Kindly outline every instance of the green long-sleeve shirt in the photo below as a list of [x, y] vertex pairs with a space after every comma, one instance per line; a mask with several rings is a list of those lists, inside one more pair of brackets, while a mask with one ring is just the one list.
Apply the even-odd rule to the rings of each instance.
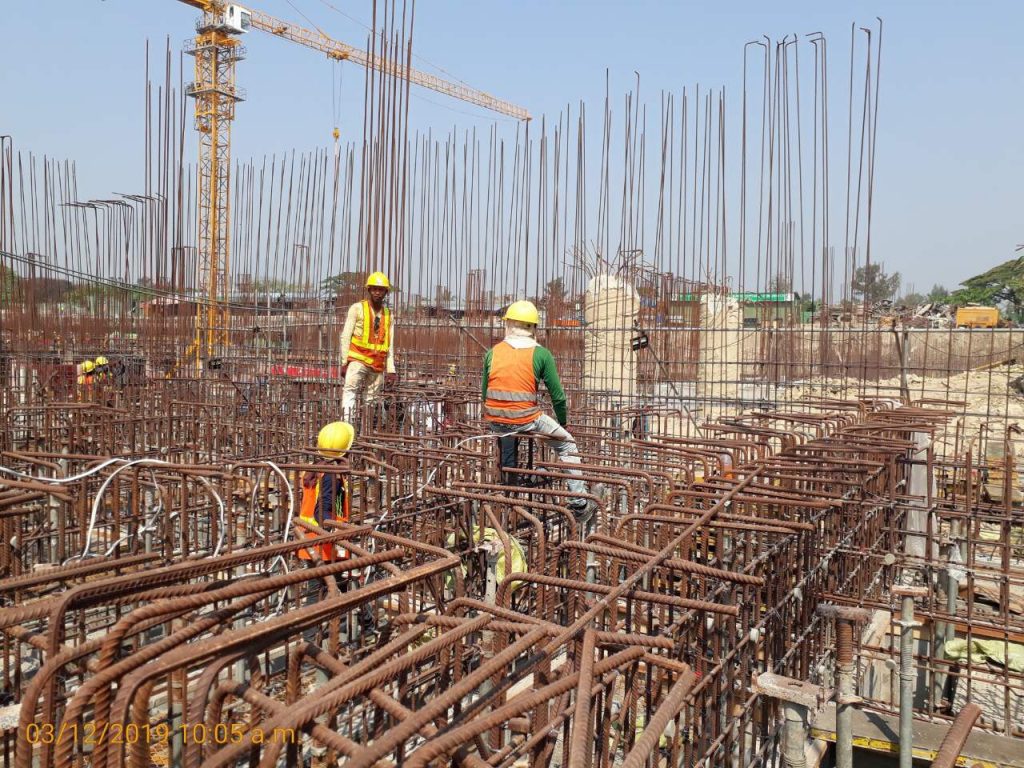
[[[534, 349], [532, 359], [534, 376], [538, 382], [543, 382], [551, 398], [555, 416], [559, 424], [563, 426], [567, 425], [567, 399], [559, 377], [554, 359], [550, 351], [538, 344]], [[482, 380], [482, 400], [486, 402], [490, 369], [493, 350], [488, 350], [484, 357]]]

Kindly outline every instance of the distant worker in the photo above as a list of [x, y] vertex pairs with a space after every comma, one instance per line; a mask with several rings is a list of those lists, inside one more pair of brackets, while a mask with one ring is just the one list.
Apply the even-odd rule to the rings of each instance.
[[341, 359], [344, 382], [342, 401], [343, 418], [348, 421], [353, 418], [358, 396], [362, 392], [367, 402], [374, 400], [386, 375], [390, 384], [396, 377], [393, 348], [393, 330], [390, 310], [383, 304], [392, 286], [383, 272], [374, 272], [368, 278], [366, 284], [368, 299], [350, 305], [341, 338]]
[[[565, 428], [567, 421], [567, 402], [552, 354], [535, 340], [535, 335], [540, 316], [535, 305], [528, 301], [518, 301], [511, 304], [504, 315], [506, 338], [486, 353], [484, 358], [482, 395], [484, 416], [494, 433], [505, 436], [500, 439], [502, 469], [516, 466], [516, 439], [511, 433], [530, 432], [550, 438], [550, 444], [561, 462], [572, 464], [581, 463], [575, 440]], [[556, 420], [542, 412], [538, 399], [538, 381], [543, 381], [551, 398]], [[587, 520], [591, 511], [587, 499], [574, 498], [567, 505], [578, 519]], [[569, 479], [567, 484], [570, 491], [580, 493], [586, 490], [586, 484], [580, 479]], [[574, 476], [581, 473], [577, 470], [568, 470]]]
[[[350, 522], [350, 501], [348, 485], [344, 475], [336, 471], [306, 471], [301, 478], [302, 493], [300, 511], [300, 518], [319, 527], [328, 533], [335, 532], [325, 526], [327, 521]], [[317, 447], [321, 456], [328, 460], [328, 466], [338, 464], [353, 444], [355, 433], [354, 427], [347, 422], [337, 421], [325, 425], [318, 434]], [[300, 560], [326, 563], [348, 558], [348, 550], [329, 544], [321, 544], [298, 550]], [[302, 529], [299, 535], [309, 538], [316, 538], [318, 534]]]
[[91, 360], [86, 360], [80, 366], [81, 373], [77, 376], [77, 381], [80, 397], [86, 397], [90, 395], [93, 387], [95, 375], [95, 363]]
[[103, 356], [98, 356], [94, 361], [94, 376], [99, 382], [109, 378], [109, 367], [107, 358]]

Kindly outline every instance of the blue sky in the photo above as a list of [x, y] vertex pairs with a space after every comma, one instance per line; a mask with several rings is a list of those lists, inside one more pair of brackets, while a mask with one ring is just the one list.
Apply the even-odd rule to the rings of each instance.
[[[1020, 85], [1024, 64], [1024, 3], [1016, 1], [768, 2], [423, 2], [417, 8], [415, 47], [420, 69], [439, 63], [451, 76], [524, 106], [537, 116], [585, 99], [597, 110], [603, 102], [605, 67], [610, 69], [613, 95], [623, 94], [640, 71], [643, 94], [655, 110], [659, 92], [694, 85], [725, 85], [728, 95], [739, 96], [743, 43], [759, 36], [822, 31], [831, 39], [834, 103], [845, 101], [844, 60], [851, 21], [867, 24], [882, 15], [885, 25], [873, 235], [874, 255], [921, 290], [938, 281], [949, 285], [1013, 256], [1014, 245], [1024, 240], [1024, 90]], [[83, 196], [141, 189], [144, 44], [149, 38], [155, 72], [167, 35], [177, 49], [191, 33], [196, 12], [175, 0], [55, 0], [25, 3], [0, 0], [0, 134], [13, 134], [18, 148], [76, 160]], [[255, 32], [245, 39], [250, 57], [240, 65], [239, 80], [250, 96], [239, 112], [234, 135], [235, 157], [249, 157], [292, 148], [309, 149], [331, 143], [333, 67], [316, 53]], [[261, 0], [256, 7], [287, 20], [318, 25], [335, 38], [364, 46], [371, 5], [367, 0]], [[413, 99], [414, 124], [437, 129], [490, 125], [491, 117], [431, 93]], [[361, 132], [362, 72], [350, 65], [343, 69], [342, 134], [357, 138]]]

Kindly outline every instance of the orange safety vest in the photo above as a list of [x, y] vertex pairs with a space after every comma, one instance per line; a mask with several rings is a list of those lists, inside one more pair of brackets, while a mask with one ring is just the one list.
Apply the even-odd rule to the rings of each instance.
[[92, 397], [94, 381], [94, 374], [90, 373], [88, 374], [83, 374], [78, 376], [77, 382], [79, 390], [77, 392], [79, 400]]
[[372, 309], [368, 300], [363, 300], [362, 304], [363, 331], [361, 337], [353, 337], [350, 341], [348, 360], [354, 360], [362, 363], [378, 372], [384, 372], [391, 341], [391, 321], [389, 308], [383, 307], [381, 321], [374, 327]]
[[534, 346], [524, 349], [516, 348], [504, 341], [493, 347], [484, 410], [485, 419], [494, 422], [516, 425], [526, 424], [536, 419], [541, 412], [538, 404], [537, 383], [533, 367]]
[[[309, 472], [302, 476], [302, 496], [299, 516], [304, 520], [316, 525], [328, 532], [333, 532], [323, 526], [325, 521], [321, 519], [319, 502], [321, 485], [324, 481], [333, 482], [335, 478], [324, 473]], [[336, 559], [347, 559], [350, 555], [347, 549], [339, 547], [335, 553], [335, 544], [327, 543], [297, 550], [301, 560], [314, 560], [314, 551], [324, 563], [332, 562]], [[350, 522], [350, 504], [347, 480], [343, 478], [340, 491], [341, 499], [334, 498], [333, 519], [340, 522]], [[304, 538], [313, 539], [319, 537], [316, 533], [301, 529]]]

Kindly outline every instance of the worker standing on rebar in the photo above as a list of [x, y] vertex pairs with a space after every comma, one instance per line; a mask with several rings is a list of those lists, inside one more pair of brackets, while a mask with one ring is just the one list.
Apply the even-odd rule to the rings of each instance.
[[104, 356], [98, 356], [94, 361], [94, 373], [95, 379], [99, 382], [103, 382], [109, 378], [109, 366], [108, 359]]
[[[540, 314], [532, 302], [523, 300], [512, 303], [505, 312], [506, 338], [485, 354], [483, 367], [482, 392], [484, 418], [489, 422], [492, 431], [501, 436], [501, 468], [516, 467], [516, 439], [512, 433], [529, 432], [546, 436], [561, 462], [577, 465], [580, 461], [574, 437], [564, 428], [568, 421], [567, 402], [552, 354], [537, 342], [535, 336]], [[538, 399], [538, 381], [543, 381], [551, 397], [556, 419], [542, 412]], [[574, 498], [567, 505], [579, 520], [587, 520], [591, 511], [586, 499]], [[581, 479], [570, 479], [567, 483], [569, 490], [576, 493], [586, 492], [586, 485]], [[569, 469], [570, 474], [579, 475], [580, 471]]]
[[[327, 521], [350, 522], [350, 502], [347, 482], [341, 472], [307, 471], [301, 477], [302, 494], [299, 518], [328, 532], [332, 532], [325, 527]], [[354, 427], [349, 422], [337, 421], [325, 425], [318, 434], [317, 448], [321, 456], [333, 465], [337, 465], [352, 446], [355, 435]], [[346, 549], [329, 544], [321, 544], [298, 550], [299, 559], [313, 563], [318, 561], [325, 563], [347, 558], [349, 554]], [[307, 538], [316, 538], [318, 534], [304, 530], [299, 534]]]
[[87, 400], [91, 398], [94, 382], [94, 377], [95, 363], [91, 360], [85, 360], [80, 367], [81, 373], [77, 376], [78, 394], [78, 400]]
[[390, 384], [396, 377], [393, 346], [393, 331], [390, 309], [383, 304], [391, 288], [390, 280], [380, 271], [371, 274], [366, 283], [368, 299], [350, 305], [341, 338], [341, 359], [344, 382], [342, 400], [343, 418], [350, 422], [354, 414], [358, 395], [364, 393], [365, 400], [369, 402], [375, 399], [386, 376]]

